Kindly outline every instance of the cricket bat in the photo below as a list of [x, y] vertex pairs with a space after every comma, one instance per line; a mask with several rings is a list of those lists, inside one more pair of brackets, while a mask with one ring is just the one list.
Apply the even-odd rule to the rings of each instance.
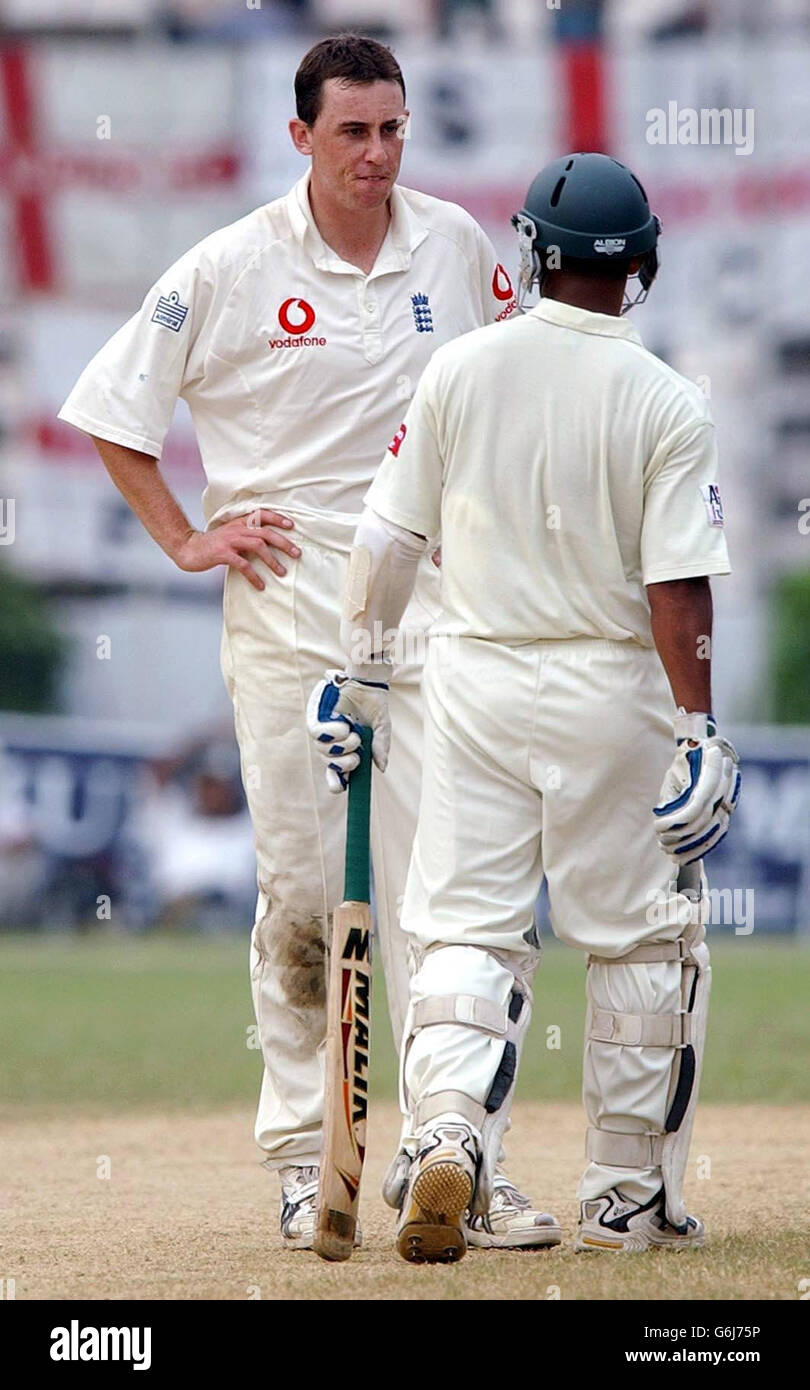
[[344, 1261], [350, 1258], [354, 1245], [361, 1179], [366, 1145], [371, 977], [370, 968], [371, 916], [370, 912], [369, 833], [371, 783], [371, 729], [361, 728], [361, 762], [349, 779], [346, 841], [344, 902], [334, 911], [329, 965], [324, 1127], [314, 1245], [315, 1252], [327, 1261]]

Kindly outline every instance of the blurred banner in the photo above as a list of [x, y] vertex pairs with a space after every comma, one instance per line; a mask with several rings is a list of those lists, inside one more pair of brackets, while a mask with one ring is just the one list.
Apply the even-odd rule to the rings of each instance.
[[[285, 129], [293, 108], [292, 81], [302, 45], [285, 41], [241, 47], [45, 41], [3, 49], [0, 226], [7, 249], [0, 293], [11, 315], [8, 331], [26, 375], [17, 446], [8, 456], [7, 492], [28, 496], [14, 559], [41, 574], [107, 577], [112, 556], [94, 540], [108, 525], [109, 487], [88, 445], [54, 420], [55, 411], [90, 355], [138, 305], [162, 269], [205, 234], [286, 191], [305, 168]], [[776, 381], [785, 350], [810, 336], [810, 279], [804, 270], [810, 232], [810, 52], [763, 39], [755, 51], [726, 38], [604, 50], [587, 71], [599, 79], [605, 142], [637, 170], [664, 222], [661, 280], [637, 318], [647, 341], [711, 394], [722, 431], [727, 476], [734, 542], [768, 519], [765, 547], [772, 556], [805, 558], [794, 515], [806, 440], [786, 430], [778, 475], [762, 476], [771, 414], [792, 416], [807, 375]], [[579, 71], [548, 41], [531, 49], [398, 45], [412, 113], [402, 181], [463, 204], [484, 224], [508, 268], [517, 258], [509, 220], [535, 171], [572, 139], [570, 115], [590, 89]], [[192, 508], [202, 483], [187, 415], [181, 409], [166, 448], [166, 470]], [[117, 578], [166, 580], [164, 559], [133, 531], [116, 549]], [[37, 496], [74, 518], [64, 551], [46, 553], [37, 543]], [[94, 488], [106, 501], [92, 517]]]
[[252, 830], [240, 782], [238, 753], [230, 728], [209, 728], [190, 740], [188, 729], [177, 728], [171, 737], [163, 728], [87, 720], [0, 714], [0, 929], [64, 930], [109, 924], [116, 930], [140, 930], [156, 926], [217, 930], [250, 928], [255, 900], [255, 862]]
[[238, 62], [234, 50], [119, 42], [53, 41], [8, 45], [0, 49], [3, 121], [0, 138], [3, 175], [2, 220], [13, 234], [3, 261], [6, 292], [15, 278], [20, 290], [34, 289], [119, 308], [139, 301], [159, 270], [207, 232], [239, 215], [240, 160], [236, 143], [239, 117]]

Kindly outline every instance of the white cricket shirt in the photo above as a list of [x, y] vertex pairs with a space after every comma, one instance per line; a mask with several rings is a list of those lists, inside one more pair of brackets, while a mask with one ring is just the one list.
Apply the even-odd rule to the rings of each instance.
[[141, 308], [91, 360], [58, 415], [90, 433], [159, 458], [178, 395], [190, 407], [207, 479], [202, 508], [209, 525], [258, 506], [357, 514], [381, 453], [436, 346], [512, 312], [515, 303], [510, 281], [485, 234], [470, 215], [455, 205], [400, 186], [392, 189], [389, 229], [370, 274], [340, 259], [322, 239], [309, 209], [309, 172], [285, 195], [204, 239], [176, 262], [147, 294]]
[[543, 298], [533, 310], [502, 325], [485, 327], [441, 349], [432, 359], [366, 497], [368, 505], [393, 523], [428, 537], [442, 536], [441, 594], [443, 614], [433, 629], [517, 644], [542, 639], [592, 637], [652, 644], [646, 583], [729, 572], [717, 475], [714, 429], [705, 399], [697, 387], [646, 350], [631, 322]]

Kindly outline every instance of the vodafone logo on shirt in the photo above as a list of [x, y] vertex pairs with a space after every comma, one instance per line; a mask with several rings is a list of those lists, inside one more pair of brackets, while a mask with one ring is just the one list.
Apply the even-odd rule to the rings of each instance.
[[317, 336], [307, 336], [315, 323], [316, 317], [315, 310], [307, 301], [297, 297], [290, 297], [283, 302], [278, 311], [278, 319], [280, 327], [287, 336], [282, 338], [272, 338], [268, 340], [270, 349], [296, 347], [314, 347], [326, 345], [326, 338]]

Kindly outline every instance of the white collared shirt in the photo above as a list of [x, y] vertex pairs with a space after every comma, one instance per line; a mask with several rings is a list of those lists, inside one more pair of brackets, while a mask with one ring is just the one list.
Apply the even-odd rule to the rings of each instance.
[[443, 616], [433, 629], [517, 644], [536, 640], [592, 637], [652, 644], [646, 583], [728, 572], [714, 432], [706, 400], [698, 388], [645, 349], [629, 319], [593, 313], [544, 298], [533, 310], [505, 325], [485, 327], [441, 349], [432, 359], [367, 495], [367, 504], [391, 523], [442, 541], [441, 593]]
[[207, 480], [202, 506], [209, 525], [258, 505], [357, 514], [379, 459], [435, 347], [514, 309], [512, 286], [487, 237], [471, 216], [456, 205], [398, 186], [391, 193], [391, 223], [370, 274], [340, 259], [323, 241], [310, 211], [307, 173], [289, 193], [204, 239], [176, 262], [147, 294], [142, 306], [89, 363], [58, 415], [86, 432], [159, 457], [179, 395], [191, 410]]

